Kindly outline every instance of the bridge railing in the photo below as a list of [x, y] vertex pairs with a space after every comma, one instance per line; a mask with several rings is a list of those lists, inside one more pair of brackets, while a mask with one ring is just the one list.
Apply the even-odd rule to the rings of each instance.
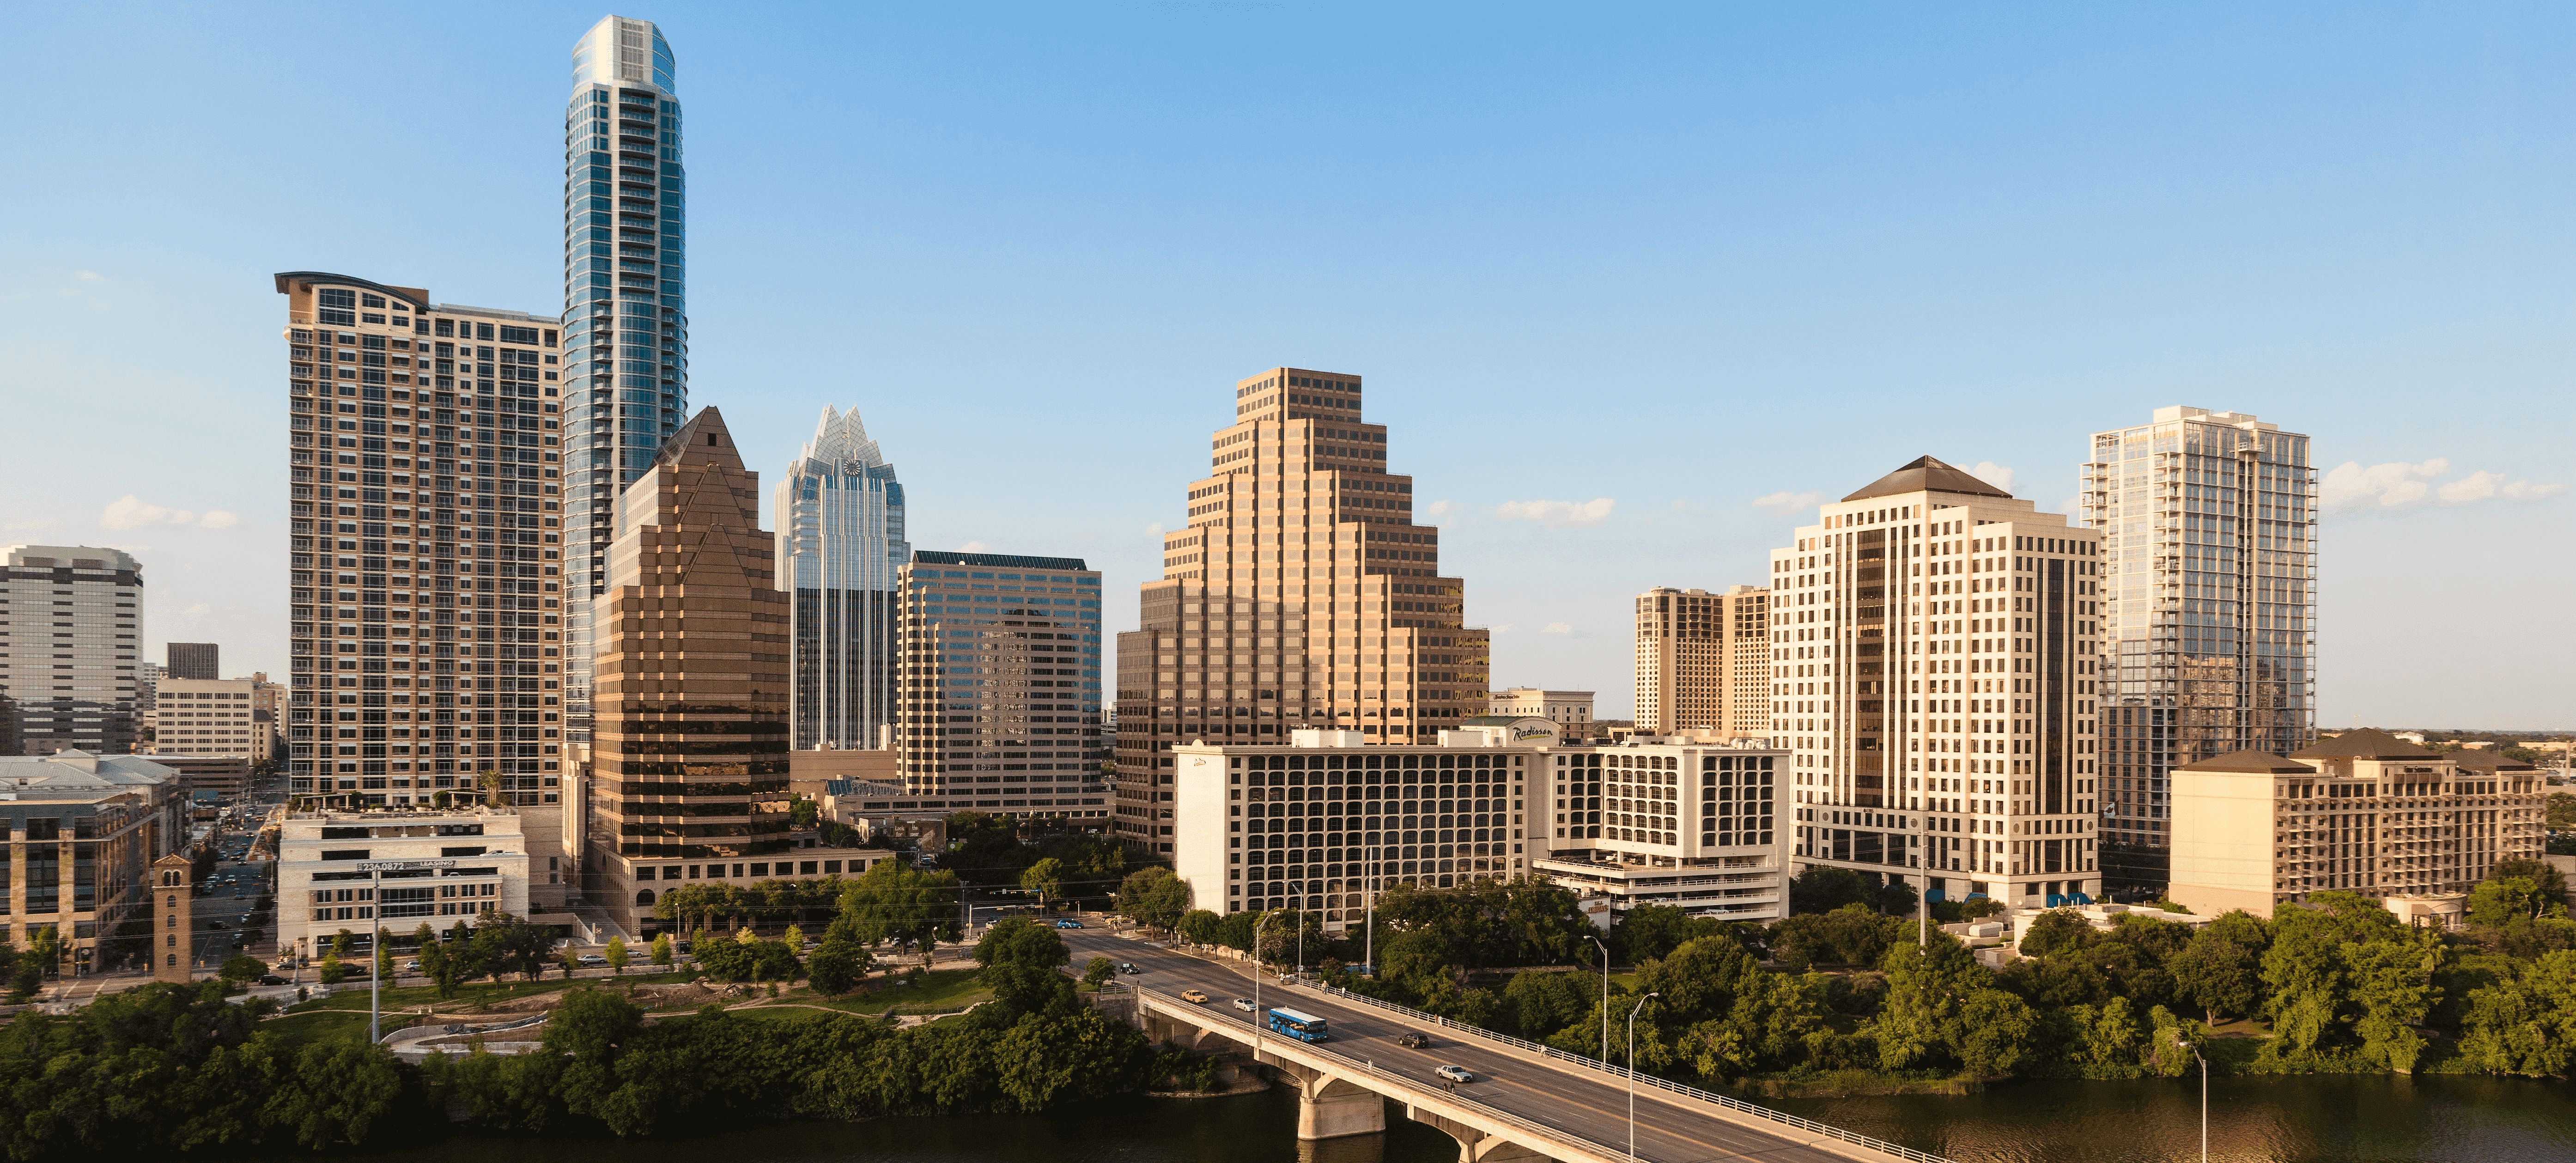
[[1912, 1163], [1954, 1163], [1945, 1157], [1809, 1120], [1728, 1096], [1625, 1068], [1528, 1040], [1453, 1021], [1445, 1017], [1328, 985], [1303, 986], [1346, 1001], [1402, 1015], [1414, 1020], [1510, 1046], [1671, 1093], [1720, 1106], [1731, 1111], [1893, 1155]]

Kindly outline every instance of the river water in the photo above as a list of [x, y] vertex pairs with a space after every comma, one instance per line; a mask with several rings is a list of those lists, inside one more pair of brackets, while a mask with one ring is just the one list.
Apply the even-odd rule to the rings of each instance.
[[[1275, 1088], [1267, 1093], [1192, 1100], [1124, 1100], [1040, 1116], [888, 1119], [854, 1124], [786, 1124], [639, 1143], [571, 1138], [524, 1140], [469, 1137], [358, 1157], [368, 1163], [629, 1163], [656, 1158], [712, 1159], [730, 1163], [1452, 1163], [1458, 1152], [1449, 1137], [1391, 1114], [1386, 1135], [1302, 1146], [1294, 1141], [1294, 1093]], [[2211, 1088], [2211, 1159], [2235, 1163], [2565, 1163], [2576, 1158], [2576, 1088], [2566, 1084], [2446, 1076], [2408, 1077], [2213, 1078]], [[2174, 1163], [2199, 1157], [2199, 1080], [2172, 1081], [2015, 1083], [1970, 1096], [1904, 1096], [1773, 1101], [1781, 1109], [1970, 1163]]]

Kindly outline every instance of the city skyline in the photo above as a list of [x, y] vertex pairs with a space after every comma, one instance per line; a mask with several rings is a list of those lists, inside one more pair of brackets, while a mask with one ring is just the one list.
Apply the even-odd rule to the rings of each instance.
[[[2466, 45], [2384, 31], [2336, 47], [2350, 60], [2421, 50], [2441, 64], [2414, 89], [2443, 117], [2496, 129], [2510, 160], [2461, 158], [2464, 175], [2310, 221], [2289, 194], [2244, 193], [2205, 162], [2154, 188], [2171, 199], [2222, 198], [2206, 217], [2115, 198], [2177, 256], [2093, 243], [2083, 269], [2038, 258], [2075, 224], [2056, 216], [1936, 279], [1951, 233], [1985, 240], [2036, 203], [1973, 193], [1973, 164], [2036, 143], [2106, 186], [2126, 168], [2058, 144], [2050, 119], [2001, 107], [1962, 75], [1922, 74], [1930, 113], [1989, 113], [1992, 139], [1925, 171], [1946, 212], [1855, 205], [1859, 237], [1917, 241], [1859, 264], [1780, 198], [1832, 188], [1833, 160], [1781, 145], [1837, 72], [1806, 54], [1767, 90], [1674, 84], [1696, 114], [1745, 98], [1754, 111], [1718, 130], [1675, 115], [1642, 127], [1685, 143], [1669, 172], [1598, 154], [1577, 140], [1598, 104], [1526, 126], [1519, 161], [1614, 162], [1593, 179], [1549, 171], [1546, 192], [1574, 200], [1576, 227], [1542, 229], [1540, 196], [1438, 194], [1439, 165], [1405, 163], [1377, 137], [1325, 155], [1401, 222], [1459, 213], [1484, 233], [1443, 230], [1407, 246], [1374, 229], [1320, 252], [1335, 303], [1305, 303], [1235, 277], [1343, 222], [1342, 194], [1212, 194], [1204, 221], [1114, 215], [1093, 238], [1165, 245], [1104, 272], [1107, 290], [1068, 304], [1011, 286], [1056, 280], [1087, 247], [1031, 242], [1062, 225], [1040, 203], [1110, 174], [1005, 183], [973, 206], [941, 211], [921, 199], [956, 195], [934, 99], [847, 73], [872, 144], [862, 221], [816, 226], [808, 247], [839, 258], [884, 250], [859, 309], [818, 316], [807, 273], [757, 243], [774, 216], [817, 208], [745, 169], [756, 158], [808, 177], [848, 178], [857, 148], [788, 157], [759, 109], [788, 99], [747, 51], [761, 30], [729, 30], [684, 8], [646, 13], [692, 53], [692, 94], [725, 93], [721, 212], [701, 210], [700, 267], [717, 252], [725, 298], [701, 294], [693, 360], [761, 463], [792, 455], [815, 406], [851, 400], [908, 447], [906, 480], [937, 498], [911, 515], [922, 548], [997, 546], [1094, 560], [1113, 594], [1159, 573], [1161, 533], [1181, 526], [1167, 475], [1212, 420], [1203, 385], [1247, 365], [1364, 366], [1456, 575], [1472, 581], [1466, 623], [1494, 629], [1493, 684], [1600, 689], [1603, 717], [1624, 717], [1632, 595], [1653, 586], [1712, 589], [1760, 581], [1763, 556], [1819, 492], [1923, 453], [1998, 471], [2043, 509], [2072, 511], [2087, 435], [2173, 404], [2253, 413], [2312, 436], [2325, 493], [2317, 725], [2561, 726], [2567, 681], [2498, 664], [2523, 642], [2565, 640], [2571, 615], [2544, 600], [2567, 552], [2528, 534], [2567, 515], [2545, 433], [2564, 289], [2533, 274], [2571, 241], [2489, 188], [2551, 148], [2538, 125], [2559, 99], [2513, 96], [2514, 116], [2479, 123], [2477, 68]], [[532, 15], [439, 72], [484, 81], [460, 114], [405, 129], [428, 148], [384, 153], [299, 139], [295, 153], [443, 180], [468, 156], [473, 180], [370, 182], [366, 230], [336, 226], [346, 208], [249, 215], [228, 238], [106, 231], [114, 171], [50, 129], [13, 148], [20, 160], [81, 178], [9, 195], [51, 240], [0, 239], [12, 267], [32, 272], [0, 343], [27, 380], [81, 390], [7, 393], [33, 422], [62, 429], [103, 393], [133, 400], [119, 473], [84, 472], [99, 450], [61, 439], [3, 471], [0, 541], [113, 546], [143, 558], [157, 585], [143, 656], [172, 639], [224, 642], [239, 671], [286, 672], [285, 490], [226, 459], [276, 438], [273, 419], [235, 430], [181, 398], [268, 399], [267, 270], [381, 271], [476, 303], [545, 303], [558, 159], [538, 111], [559, 102], [563, 49], [598, 13]], [[1679, 272], [1612, 219], [1681, 220], [1675, 195], [1630, 193], [1614, 179], [1742, 178], [1707, 161], [1729, 133], [1750, 136], [1779, 193], [1723, 188], [1719, 201], [1766, 209], [1780, 243], [1701, 226], [1677, 242], [1687, 267], [1739, 254], [1757, 271], [1830, 259], [1757, 305], [1728, 283], [1659, 308], [1627, 291], [1581, 306], [1544, 289], [1602, 290], [1617, 275], [1669, 294]], [[2343, 127], [2291, 168], [2256, 170], [2311, 198], [2350, 180], [2352, 127], [2229, 59], [2207, 64], [2220, 92], [2271, 108], [2285, 126]], [[1838, 395], [1871, 415], [1820, 458], [1810, 448], [1748, 449], [1710, 465], [1685, 435], [1705, 423], [1834, 424]], [[1307, 47], [1324, 25], [1246, 13], [1141, 38], [1150, 92], [1192, 81], [1181, 55], [1222, 31], [1271, 31]], [[1224, 161], [1221, 147], [1181, 147], [1192, 118], [1130, 109], [1107, 78], [1069, 69], [1033, 80], [1142, 119], [1160, 136], [1144, 176]], [[314, 47], [375, 26], [296, 29], [255, 19], [219, 37], [235, 66], [292, 54], [307, 75], [343, 68]], [[856, 327], [859, 389], [813, 390], [815, 358], [765, 336]], [[1080, 521], [1040, 523], [1006, 499], [1051, 469], [1095, 471]], [[1292, 141], [1320, 141], [1358, 106], [1233, 97], [1232, 114], [1277, 118]], [[1013, 159], [1045, 152], [985, 101], [957, 105], [961, 142]], [[2103, 94], [2110, 134], [2176, 154], [2138, 85]], [[1042, 17], [960, 75], [1007, 72], [1040, 40], [1088, 35]], [[911, 15], [877, 31], [901, 47], [955, 53], [967, 30]], [[1903, 160], [1892, 115], [1855, 126], [1856, 157], [1877, 168]], [[2211, 131], [2221, 158], [2252, 164], [2256, 142], [2217, 132], [2216, 106], [2167, 112]], [[182, 16], [128, 49], [156, 61], [207, 29]], [[2460, 571], [2428, 548], [2529, 555], [2523, 569]], [[1501, 142], [1504, 126], [1433, 110], [1406, 123]], [[856, 33], [825, 20], [807, 45], [762, 44], [808, 65]], [[164, 341], [107, 354], [135, 311], [165, 316]], [[1552, 437], [1545, 474], [1493, 451], [1536, 428]], [[2403, 218], [2417, 231], [2362, 266], [2341, 252]], [[60, 77], [85, 49], [24, 63], [8, 88]], [[2194, 305], [2128, 318], [2153, 299], [2118, 287], [2139, 276]], [[1462, 275], [1519, 288], [1425, 309]], [[179, 79], [223, 81], [194, 67], [140, 70], [139, 102]], [[265, 187], [252, 166], [215, 178], [212, 206]], [[1898, 326], [1836, 313], [1852, 295], [1921, 319]], [[930, 435], [964, 417], [984, 427], [989, 444], [941, 448]], [[1389, 105], [1382, 59], [1351, 56], [1372, 107]], [[1515, 46], [1490, 32], [1422, 84]], [[1261, 214], [1286, 214], [1287, 236], [1259, 246], [1235, 240]], [[1017, 248], [1026, 270], [970, 279], [956, 271]], [[1965, 417], [1944, 398], [1971, 388], [2013, 415]], [[1091, 415], [1030, 409], [1035, 382], [1050, 398], [1101, 401]], [[2296, 32], [2294, 21], [2245, 18], [2249, 45]], [[1527, 252], [1527, 271], [1488, 270], [1493, 247]], [[783, 294], [747, 294], [748, 278], [790, 280]], [[2176, 274], [2186, 265], [2237, 271], [2228, 281]], [[1597, 53], [1573, 61], [1584, 77], [1614, 65]], [[1756, 20], [1740, 30], [1768, 45], [1782, 32]], [[1973, 20], [1915, 26], [1963, 38]], [[2368, 295], [2325, 283], [2415, 288]], [[2037, 313], [2006, 331], [1982, 319]], [[1094, 333], [1068, 339], [1067, 309]]]

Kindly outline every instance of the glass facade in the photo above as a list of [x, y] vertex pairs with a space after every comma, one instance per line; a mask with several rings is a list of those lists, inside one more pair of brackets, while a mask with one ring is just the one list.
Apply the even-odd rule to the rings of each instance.
[[2105, 842], [2121, 860], [2105, 870], [2144, 884], [2162, 884], [2170, 839], [2170, 770], [2241, 749], [2286, 756], [2314, 741], [2317, 485], [2308, 439], [2246, 414], [2166, 407], [2147, 425], [2095, 434], [2090, 462], [2083, 466], [2085, 521], [2104, 532], [2106, 649], [2118, 677], [2103, 710]]
[[567, 621], [567, 712], [573, 740], [588, 738], [593, 640], [590, 601], [605, 588], [616, 495], [652, 464], [657, 450], [686, 416], [687, 332], [684, 286], [685, 200], [681, 107], [674, 93], [674, 61], [668, 44], [652, 23], [609, 15], [593, 27], [575, 47], [573, 89], [565, 119], [564, 520]]
[[779, 526], [777, 578], [793, 596], [791, 651], [793, 748], [877, 748], [881, 729], [896, 722], [894, 611], [898, 574], [912, 552], [905, 538], [905, 501], [902, 485], [855, 413], [826, 407], [814, 438], [780, 480], [774, 509]]

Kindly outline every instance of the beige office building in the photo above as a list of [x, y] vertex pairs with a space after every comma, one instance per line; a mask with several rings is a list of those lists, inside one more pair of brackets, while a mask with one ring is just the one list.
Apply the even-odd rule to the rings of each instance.
[[244, 758], [254, 766], [266, 764], [273, 756], [274, 741], [269, 721], [260, 714], [260, 683], [252, 679], [164, 679], [159, 684], [151, 717], [155, 756], [215, 756]]
[[139, 725], [139, 642], [143, 633], [144, 580], [140, 563], [128, 553], [106, 548], [20, 544], [7, 547], [0, 571], [0, 754], [48, 755], [66, 749], [98, 754], [132, 753]]
[[2346, 731], [2286, 757], [2249, 750], [2216, 757], [2175, 769], [2170, 898], [2205, 916], [2237, 908], [2267, 918], [2280, 904], [2300, 902], [2317, 892], [2338, 891], [2394, 900], [2466, 894], [2502, 859], [2541, 857], [2545, 839], [2545, 791], [2536, 769], [2510, 762], [2484, 763], [2410, 744], [2378, 729]]
[[291, 692], [286, 715], [289, 791], [305, 805], [386, 807], [429, 804], [441, 790], [473, 796], [487, 773], [507, 800], [525, 809], [532, 847], [547, 852], [560, 828], [548, 811], [560, 798], [561, 672], [559, 321], [554, 316], [430, 303], [427, 291], [321, 272], [287, 272], [273, 280], [287, 302], [290, 475]]
[[1768, 589], [1738, 585], [1722, 593], [1661, 587], [1640, 594], [1636, 600], [1635, 726], [1642, 733], [1716, 732], [1726, 736], [1766, 737], [1771, 730]]
[[1544, 718], [1557, 725], [1563, 733], [1580, 737], [1589, 736], [1593, 721], [1594, 692], [1532, 688], [1510, 688], [1490, 694], [1486, 714], [1495, 716]]
[[1464, 582], [1440, 571], [1438, 529], [1414, 523], [1412, 480], [1390, 472], [1387, 429], [1362, 419], [1362, 381], [1348, 374], [1279, 367], [1237, 383], [1235, 422], [1212, 437], [1210, 473], [1187, 488], [1186, 527], [1165, 537], [1164, 577], [1140, 587], [1141, 630], [1119, 635], [1117, 655], [1117, 831], [1163, 852], [1171, 851], [1175, 744], [1282, 742], [1299, 727], [1354, 731], [1371, 744], [1422, 743], [1484, 711], [1488, 695], [1489, 635], [1464, 623]]
[[1773, 736], [1793, 751], [1797, 862], [1878, 874], [1954, 898], [1981, 894], [2008, 902], [2053, 905], [2098, 894], [2095, 749], [2099, 662], [2098, 534], [1927, 456], [1830, 505], [1772, 558]]
[[1001, 814], [1057, 818], [1104, 830], [1111, 820], [1100, 711], [1102, 677], [1100, 576], [1080, 559], [917, 550], [896, 579], [896, 781], [909, 792]]

